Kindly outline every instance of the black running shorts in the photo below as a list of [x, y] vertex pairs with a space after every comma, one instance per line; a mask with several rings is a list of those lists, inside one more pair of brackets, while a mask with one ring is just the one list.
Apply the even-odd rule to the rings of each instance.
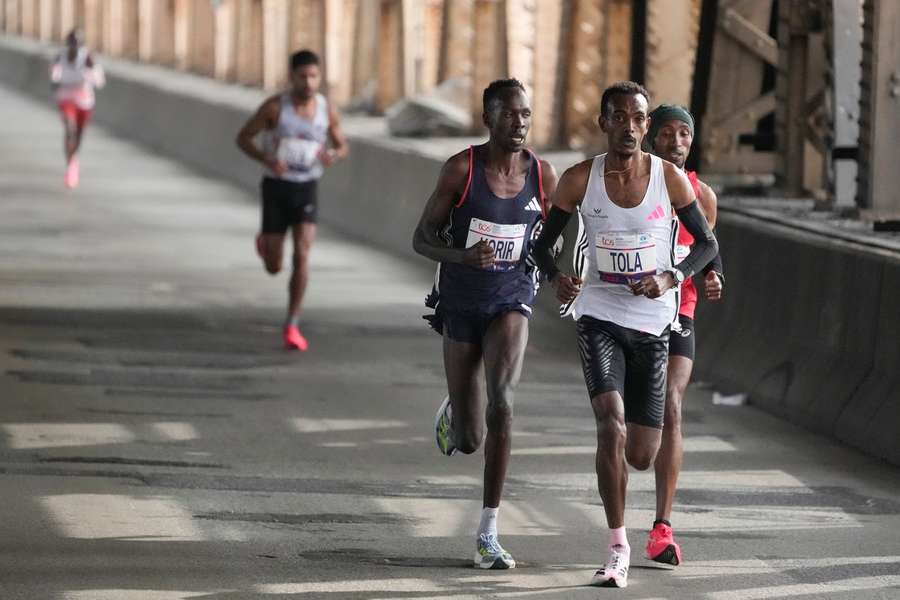
[[317, 219], [317, 181], [297, 182], [269, 177], [263, 177], [261, 184], [262, 206], [262, 232], [284, 234], [290, 226], [300, 223], [315, 223]]
[[695, 340], [694, 321], [689, 317], [679, 314], [678, 318], [681, 325], [681, 332], [672, 331], [669, 340], [669, 356], [680, 356], [689, 359], [693, 361], [695, 356]]
[[669, 329], [658, 336], [624, 327], [610, 322], [583, 316], [577, 322], [579, 349], [588, 393], [592, 399], [602, 393], [617, 391], [623, 397], [626, 422], [661, 429], [663, 424], [666, 389]]

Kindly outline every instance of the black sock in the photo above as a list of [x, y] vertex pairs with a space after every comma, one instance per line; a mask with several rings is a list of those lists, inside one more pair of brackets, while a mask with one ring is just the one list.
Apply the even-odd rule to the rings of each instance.
[[658, 519], [653, 522], [653, 527], [654, 527], [658, 524], [662, 523], [671, 528], [672, 526], [670, 522], [668, 520], [664, 519]]

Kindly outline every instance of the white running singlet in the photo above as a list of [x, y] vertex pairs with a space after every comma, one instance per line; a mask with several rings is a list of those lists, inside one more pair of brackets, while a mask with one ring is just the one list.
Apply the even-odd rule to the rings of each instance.
[[628, 285], [629, 280], [636, 281], [647, 275], [659, 273], [672, 268], [675, 232], [673, 211], [666, 186], [662, 159], [651, 155], [650, 179], [646, 193], [640, 204], [632, 208], [623, 208], [612, 202], [607, 193], [604, 176], [605, 154], [594, 158], [584, 197], [579, 208], [587, 238], [587, 273], [582, 291], [574, 303], [574, 315], [576, 319], [584, 315], [659, 336], [672, 322], [677, 311], [676, 289], [670, 289], [662, 297], [654, 299], [634, 295]]
[[68, 61], [68, 51], [64, 50], [57, 56], [51, 67], [51, 80], [58, 85], [55, 95], [56, 102], [74, 102], [81, 110], [92, 110], [95, 104], [94, 87], [103, 87], [105, 80], [102, 68], [96, 64], [92, 67], [87, 67], [87, 60], [90, 53], [86, 47], [80, 47], [77, 52], [74, 61]]

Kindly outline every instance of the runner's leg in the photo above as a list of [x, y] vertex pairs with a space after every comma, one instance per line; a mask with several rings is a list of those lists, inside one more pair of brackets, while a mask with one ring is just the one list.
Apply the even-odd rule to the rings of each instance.
[[499, 507], [508, 465], [510, 452], [514, 389], [519, 380], [528, 338], [528, 319], [517, 311], [509, 311], [492, 320], [484, 339], [484, 359], [487, 396], [485, 454], [484, 489], [483, 507]]
[[297, 325], [296, 321], [299, 317], [309, 277], [309, 257], [312, 245], [316, 236], [316, 224], [309, 222], [303, 222], [292, 225], [293, 240], [292, 271], [289, 284], [288, 323]]
[[656, 496], [656, 519], [670, 520], [678, 476], [681, 469], [683, 457], [682, 416], [682, 400], [691, 375], [693, 361], [683, 356], [670, 356], [668, 367], [668, 378], [664, 425], [660, 449], [655, 462]]
[[482, 349], [479, 344], [454, 340], [449, 337], [445, 328], [443, 339], [444, 363], [451, 409], [453, 439], [458, 450], [466, 454], [474, 453], [480, 447], [484, 434], [484, 419], [481, 378], [482, 368]]

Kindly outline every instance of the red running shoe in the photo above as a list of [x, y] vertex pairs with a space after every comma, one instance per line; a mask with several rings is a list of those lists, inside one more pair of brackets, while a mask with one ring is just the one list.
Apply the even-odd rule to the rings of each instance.
[[672, 527], [662, 522], [658, 522], [649, 534], [645, 550], [646, 557], [651, 560], [656, 562], [668, 564], [675, 566], [679, 565], [682, 561], [681, 551], [679, 546], [674, 540]]
[[301, 351], [306, 351], [308, 348], [308, 343], [305, 337], [299, 331], [298, 327], [291, 325], [287, 325], [283, 331], [283, 338], [286, 349], [295, 349]]

